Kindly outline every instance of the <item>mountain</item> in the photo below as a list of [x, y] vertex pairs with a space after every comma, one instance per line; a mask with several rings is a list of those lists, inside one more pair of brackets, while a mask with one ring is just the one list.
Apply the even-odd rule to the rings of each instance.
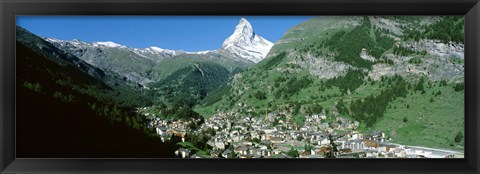
[[59, 49], [53, 44], [32, 33], [21, 27], [17, 26], [16, 30], [17, 42], [18, 42], [30, 48], [34, 51], [38, 53], [63, 66], [69, 66], [74, 67], [83, 72], [106, 84], [113, 86], [126, 85], [134, 87], [139, 85], [135, 82], [132, 82], [121, 76], [109, 70], [103, 70], [97, 67], [90, 64], [74, 55], [67, 52]]
[[97, 42], [89, 43], [78, 40], [67, 41], [50, 38], [43, 38], [62, 50], [78, 57], [88, 63], [104, 70], [110, 70], [123, 76], [144, 86], [152, 82], [156, 82], [165, 78], [180, 69], [193, 65], [193, 62], [206, 60], [219, 63], [230, 71], [232, 71], [238, 68], [244, 69], [256, 63], [265, 57], [273, 44], [267, 40], [255, 34], [251, 25], [246, 19], [242, 18], [236, 27], [234, 33], [228, 38], [225, 41], [220, 49], [195, 52], [189, 52], [181, 50], [170, 50], [157, 47], [141, 48], [132, 48], [109, 41], [105, 42]]
[[51, 60], [63, 65], [68, 65], [76, 67], [83, 72], [88, 74], [98, 79], [103, 79], [105, 76], [105, 72], [97, 67], [93, 66], [78, 58], [70, 54], [58, 49], [50, 43], [22, 28], [17, 26], [16, 31], [16, 36], [17, 42], [29, 47], [35, 51], [40, 52], [43, 54], [47, 54], [46, 56]]
[[[165, 105], [165, 108], [176, 111], [170, 115], [182, 115], [175, 112], [181, 113], [190, 112], [192, 107], [200, 102], [218, 88], [224, 86], [233, 75], [244, 70], [253, 65], [265, 57], [273, 44], [267, 40], [255, 34], [251, 25], [246, 19], [242, 18], [236, 27], [234, 32], [230, 37], [226, 39], [222, 47], [217, 50], [212, 50], [196, 52], [189, 52], [181, 50], [169, 50], [156, 47], [142, 48], [132, 48], [109, 41], [88, 43], [77, 40], [66, 41], [50, 38], [43, 38], [58, 48], [66, 52], [76, 56], [88, 63], [106, 71], [111, 71], [125, 77], [127, 80], [137, 82], [146, 88], [148, 96], [152, 97], [155, 103]], [[181, 110], [174, 107], [180, 107], [185, 108]]]
[[241, 18], [238, 25], [236, 27], [234, 33], [223, 42], [221, 49], [226, 50], [240, 57], [251, 61], [257, 63], [265, 58], [270, 49], [274, 45], [271, 42], [256, 34], [255, 33], [252, 26], [245, 18]]
[[166, 103], [170, 103], [174, 106], [184, 106], [193, 107], [198, 101], [202, 100], [213, 91], [219, 87], [225, 85], [228, 81], [231, 75], [231, 72], [220, 64], [213, 62], [197, 62], [193, 65], [178, 70], [164, 79], [156, 83], [148, 85], [159, 92], [155, 95], [161, 98], [156, 100], [166, 101]]
[[130, 86], [109, 84], [116, 77], [95, 67], [72, 55], [59, 50], [48, 42], [20, 27], [16, 27], [16, 106], [19, 108], [16, 113], [16, 156], [24, 158], [101, 158], [136, 157], [140, 158], [164, 156], [173, 158], [173, 152], [177, 147], [173, 144], [163, 143], [156, 137], [150, 136], [154, 131], [143, 127], [146, 121], [143, 117], [136, 115], [133, 111], [134, 107], [149, 105], [148, 98], [143, 97], [143, 93]]
[[266, 119], [268, 115], [287, 115], [293, 125], [304, 125], [305, 115], [318, 114], [325, 114], [328, 120], [334, 120], [338, 117], [344, 117], [360, 122], [358, 129], [363, 131], [382, 130], [397, 143], [433, 147], [463, 149], [463, 144], [453, 139], [458, 134], [463, 133], [464, 95], [463, 89], [464, 68], [463, 17], [419, 16], [400, 17], [390, 16], [329, 16], [313, 18], [290, 29], [271, 49], [266, 58], [247, 70], [234, 76], [227, 86], [207, 97], [204, 101], [210, 101], [195, 107], [196, 111], [205, 117], [232, 113]]
[[174, 56], [171, 53], [149, 48], [143, 50], [133, 49], [111, 42], [103, 42], [87, 43], [79, 40], [65, 41], [56, 39], [46, 38], [46, 40], [50, 42], [58, 48], [76, 56], [85, 61], [95, 66], [104, 70], [110, 70], [123, 76], [132, 81], [138, 82], [142, 85], [150, 81], [145, 73], [151, 70], [151, 67], [155, 65], [155, 62], [160, 60], [165, 57]]

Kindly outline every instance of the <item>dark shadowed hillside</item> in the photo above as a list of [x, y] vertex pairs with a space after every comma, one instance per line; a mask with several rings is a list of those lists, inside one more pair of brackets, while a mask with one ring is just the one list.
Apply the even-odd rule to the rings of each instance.
[[16, 117], [17, 129], [16, 135], [17, 139], [17, 157], [21, 158], [66, 157], [72, 158], [83, 157], [156, 157], [160, 156], [173, 157], [174, 145], [161, 143], [160, 139], [148, 135], [140, 124], [144, 121], [133, 112], [131, 108], [117, 106], [114, 100], [102, 100], [98, 94], [103, 90], [107, 91], [112, 90], [108, 86], [66, 63], [60, 65], [43, 56], [38, 54], [31, 49], [17, 42], [17, 96], [16, 101], [17, 113]]

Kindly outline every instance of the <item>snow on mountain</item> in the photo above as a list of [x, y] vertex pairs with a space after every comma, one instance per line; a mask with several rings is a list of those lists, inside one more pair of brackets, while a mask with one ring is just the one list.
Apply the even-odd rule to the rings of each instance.
[[175, 56], [180, 54], [187, 53], [182, 50], [172, 50], [159, 48], [154, 46], [146, 48], [132, 48], [113, 42], [109, 41], [105, 42], [84, 42], [76, 39], [69, 41], [52, 38], [44, 38], [44, 39], [61, 48], [78, 49], [97, 48], [104, 49], [113, 48], [126, 51], [128, 52], [132, 52], [140, 56], [153, 60], [161, 60], [162, 58]]
[[146, 48], [146, 50], [152, 50], [158, 52], [164, 52], [172, 54], [176, 54], [178, 52], [174, 50], [164, 49], [157, 47], [153, 46], [153, 47]]
[[246, 62], [252, 62], [257, 63], [267, 56], [267, 54], [273, 45], [273, 43], [254, 33], [252, 25], [244, 18], [241, 18], [232, 35], [224, 41], [221, 48], [217, 50], [206, 50], [194, 52], [189, 52], [181, 50], [173, 50], [165, 49], [153, 46], [146, 48], [131, 48], [111, 41], [101, 42], [84, 42], [77, 39], [69, 41], [52, 38], [43, 38], [60, 48], [67, 51], [74, 51], [78, 57], [83, 57], [80, 55], [86, 52], [78, 50], [93, 48], [106, 49], [112, 49], [112, 48], [134, 53], [139, 56], [155, 61], [157, 63], [165, 58], [177, 56], [183, 54], [190, 54], [205, 55], [211, 53], [218, 53], [224, 56], [229, 57]]
[[224, 41], [222, 45], [222, 49], [227, 50], [245, 59], [252, 61], [256, 63], [260, 62], [264, 58], [265, 58], [267, 54], [271, 48], [274, 44], [271, 42], [256, 34], [255, 33], [252, 26], [245, 18], [241, 18], [238, 25], [237, 25], [233, 34]]
[[132, 51], [137, 54], [143, 57], [154, 60], [161, 60], [162, 58], [171, 57], [181, 54], [183, 54], [186, 52], [182, 50], [173, 50], [165, 49], [153, 46], [152, 47], [144, 48], [131, 48]]
[[112, 48], [116, 47], [120, 47], [124, 46], [119, 44], [109, 41], [105, 42], [94, 42], [93, 45], [94, 46], [98, 47], [99, 46], [111, 47]]
[[75, 39], [74, 39], [70, 41], [62, 40], [54, 38], [50, 38], [44, 37], [43, 39], [57, 46], [69, 46], [78, 47], [82, 47], [91, 46], [88, 43], [80, 41], [81, 40]]
[[204, 51], [191, 52], [187, 52], [185, 53], [192, 54], [206, 54], [214, 52], [216, 52], [216, 50], [202, 50]]

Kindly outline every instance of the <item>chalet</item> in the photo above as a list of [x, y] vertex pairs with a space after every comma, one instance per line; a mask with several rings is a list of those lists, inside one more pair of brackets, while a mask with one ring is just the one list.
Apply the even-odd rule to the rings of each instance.
[[340, 129], [341, 128], [341, 124], [335, 123], [331, 123], [330, 126], [331, 128], [336, 129]]
[[396, 146], [394, 145], [386, 145], [386, 150], [387, 152], [391, 152], [396, 150]]
[[326, 145], [330, 144], [330, 140], [328, 138], [324, 137], [322, 139], [321, 137], [318, 141], [318, 144], [321, 145]]
[[348, 148], [354, 150], [362, 150], [366, 147], [365, 143], [361, 140], [359, 139], [355, 139], [357, 140], [349, 141], [348, 141], [342, 144], [341, 147], [344, 148]]
[[248, 154], [255, 154], [256, 152], [256, 148], [253, 146], [247, 146]]
[[271, 136], [267, 139], [274, 143], [279, 143], [283, 142], [283, 138], [279, 137], [271, 137]]
[[248, 153], [248, 148], [245, 146], [237, 146], [239, 147], [235, 148], [235, 153], [237, 153], [241, 155], [247, 155]]
[[370, 148], [370, 149], [379, 147], [379, 143], [377, 141], [371, 140], [363, 140], [364, 145], [369, 148]]
[[259, 135], [257, 131], [250, 131], [250, 137], [255, 138], [260, 138], [260, 133]]
[[320, 148], [315, 150], [315, 154], [324, 155], [330, 152], [332, 149], [331, 147], [322, 147]]
[[310, 151], [305, 151], [301, 152], [299, 156], [302, 157], [311, 155]]
[[240, 135], [236, 136], [238, 135], [235, 135], [230, 137], [233, 142], [238, 142], [242, 139]]
[[156, 128], [157, 134], [162, 135], [166, 132], [167, 132], [167, 128], [165, 127], [158, 127]]
[[352, 149], [348, 148], [343, 148], [338, 150], [340, 151], [338, 152], [343, 153], [352, 153]]
[[258, 145], [258, 148], [262, 150], [265, 150], [269, 148], [265, 145]]
[[318, 126], [320, 129], [325, 129], [329, 127], [328, 123], [323, 123]]
[[385, 138], [385, 134], [382, 132], [378, 131], [374, 131], [372, 134], [372, 137], [377, 138]]
[[233, 156], [231, 156], [232, 151], [229, 149], [228, 149], [224, 151], [221, 155], [226, 158], [233, 158]]
[[377, 158], [379, 154], [377, 151], [373, 150], [366, 150], [364, 151], [366, 154], [366, 158]]
[[191, 151], [187, 149], [183, 148], [181, 148], [179, 149], [174, 152], [175, 154], [176, 155], [181, 157], [182, 158], [189, 158], [190, 156]]
[[215, 141], [215, 142], [213, 147], [220, 150], [225, 149], [225, 145], [224, 142]]
[[276, 155], [281, 154], [282, 151], [278, 149], [273, 149], [271, 153], [273, 154], [271, 155]]

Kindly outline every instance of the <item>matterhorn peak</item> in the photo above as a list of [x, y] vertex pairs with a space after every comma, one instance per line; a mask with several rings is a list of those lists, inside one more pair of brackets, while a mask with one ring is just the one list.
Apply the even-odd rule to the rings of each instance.
[[248, 21], [248, 20], [244, 18], [241, 18], [239, 22], [239, 26], [241, 24], [248, 24], [250, 27], [251, 25]]
[[273, 44], [269, 41], [255, 34], [252, 26], [248, 20], [242, 17], [239, 22], [235, 28], [234, 32], [231, 36], [226, 39], [222, 45], [222, 49], [227, 50], [243, 58], [251, 61], [257, 63], [262, 60], [266, 56]]
[[248, 22], [245, 18], [241, 18], [238, 25], [237, 25], [235, 29], [234, 34], [238, 34], [238, 35], [242, 34], [243, 35], [253, 35], [256, 33], [253, 33], [253, 28], [249, 21]]

